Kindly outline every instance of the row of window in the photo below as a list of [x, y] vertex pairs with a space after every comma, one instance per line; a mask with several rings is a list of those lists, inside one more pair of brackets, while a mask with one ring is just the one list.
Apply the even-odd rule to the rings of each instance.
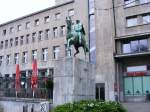
[[[20, 45], [27, 44], [31, 41], [31, 42], [35, 42], [37, 37], [38, 41], [42, 41], [43, 39], [47, 39], [51, 36], [50, 33], [51, 35], [50, 29], [46, 29], [45, 31], [41, 31], [35, 32], [31, 34], [27, 34], [26, 36], [15, 37], [15, 39], [11, 38], [10, 40], [1, 41], [0, 44], [0, 49], [11, 47], [14, 45], [14, 46], [18, 46], [19, 45], [19, 41], [20, 41]], [[53, 28], [53, 34], [52, 34], [54, 38], [59, 37], [60, 35], [60, 37], [65, 35], [66, 34], [66, 30], [65, 25], [61, 26], [60, 28], [56, 27]], [[31, 36], [31, 40], [30, 38]]]
[[125, 0], [124, 4], [125, 2], [125, 7], [130, 7], [142, 4], [149, 3], [150, 3], [150, 0]]
[[149, 24], [150, 22], [150, 13], [147, 14], [139, 15], [131, 17], [127, 17], [126, 19], [127, 25], [127, 27], [135, 26], [143, 24]]
[[[8, 32], [5, 28], [2, 32], [2, 34], [4, 37], [7, 33], [7, 31], [10, 35], [11, 34], [15, 32], [15, 27], [10, 27]], [[30, 29], [31, 27], [31, 21], [30, 23], [29, 21], [25, 23], [25, 29]], [[70, 9], [69, 11], [68, 9], [68, 16], [70, 16], [70, 17], [74, 15], [74, 9]], [[44, 23], [49, 23], [50, 21], [50, 16], [46, 16], [45, 18], [44, 16]], [[40, 19], [36, 19], [35, 21], [34, 19], [34, 26], [39, 26], [40, 22]], [[55, 16], [55, 20], [59, 20], [61, 17], [61, 13], [56, 13]], [[23, 28], [21, 24], [17, 25], [17, 31], [21, 31]]]
[[[9, 54], [9, 55], [4, 56], [6, 57], [2, 56], [0, 56], [0, 67], [4, 62], [4, 58], [6, 58], [5, 59], [6, 65], [10, 65], [11, 63], [11, 57], [13, 57]], [[58, 59], [60, 54], [60, 46], [54, 46], [53, 49], [53, 59]], [[41, 55], [42, 61], [48, 61], [48, 48], [43, 48], [42, 51]], [[29, 53], [29, 52], [26, 51], [22, 53], [22, 63], [28, 63], [29, 55], [28, 57]], [[14, 61], [14, 65], [15, 64], [19, 63], [19, 58], [20, 54], [18, 53], [14, 53], [14, 57], [13, 55], [14, 59], [13, 63]], [[37, 59], [38, 54], [38, 50], [32, 50], [32, 60]], [[67, 51], [67, 47], [65, 44], [65, 48], [66, 56], [71, 56], [71, 51], [69, 52]]]
[[122, 44], [122, 49], [123, 53], [136, 53], [141, 52], [148, 51], [148, 40], [146, 39], [139, 39], [141, 40], [137, 40], [127, 41]]

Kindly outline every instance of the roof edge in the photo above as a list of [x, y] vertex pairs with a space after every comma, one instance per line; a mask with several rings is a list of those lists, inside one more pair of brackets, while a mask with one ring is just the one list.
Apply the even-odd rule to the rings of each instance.
[[16, 21], [21, 20], [23, 19], [37, 14], [50, 10], [63, 6], [74, 2], [74, 0], [70, 0], [70, 1], [60, 4], [49, 7], [45, 9], [43, 9], [39, 11], [34, 12], [21, 17], [11, 20], [7, 22], [5, 22], [1, 24], [0, 23], [0, 27], [1, 27], [8, 24], [12, 23]]

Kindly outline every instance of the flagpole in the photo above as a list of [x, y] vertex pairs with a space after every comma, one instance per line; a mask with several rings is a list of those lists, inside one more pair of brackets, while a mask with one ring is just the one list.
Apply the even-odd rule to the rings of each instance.
[[16, 90], [16, 97], [16, 99], [18, 95], [17, 94], [18, 94]]
[[35, 95], [35, 91], [33, 89], [33, 99]]

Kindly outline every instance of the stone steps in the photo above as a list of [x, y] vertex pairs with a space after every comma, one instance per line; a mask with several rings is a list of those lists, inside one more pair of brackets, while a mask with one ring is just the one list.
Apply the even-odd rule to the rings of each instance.
[[150, 103], [148, 102], [142, 102], [144, 103], [140, 102], [132, 102], [134, 103], [130, 102], [132, 103], [122, 103], [124, 107], [129, 111], [127, 112], [150, 112]]

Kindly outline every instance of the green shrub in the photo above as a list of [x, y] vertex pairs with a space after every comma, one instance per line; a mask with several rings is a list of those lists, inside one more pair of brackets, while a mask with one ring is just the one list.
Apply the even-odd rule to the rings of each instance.
[[63, 105], [57, 106], [54, 110], [54, 112], [127, 112], [123, 107], [121, 104], [114, 102], [108, 101], [110, 102], [98, 101], [79, 101], [81, 102], [68, 103]]

